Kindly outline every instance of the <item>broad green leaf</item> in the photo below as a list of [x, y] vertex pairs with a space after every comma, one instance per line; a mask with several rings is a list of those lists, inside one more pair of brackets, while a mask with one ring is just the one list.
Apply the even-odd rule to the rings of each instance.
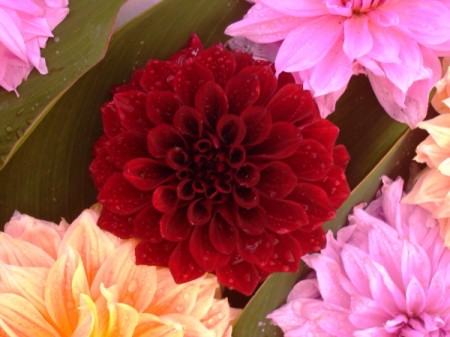
[[42, 76], [35, 69], [30, 75], [27, 81], [23, 82], [18, 89], [20, 96], [18, 99], [15, 94], [0, 90], [0, 170], [7, 163], [25, 140], [66, 90], [89, 69], [103, 57], [113, 29], [115, 18], [121, 6], [126, 0], [111, 0], [105, 1], [101, 4], [95, 4], [90, 0], [72, 0], [69, 5], [70, 11], [67, 18], [53, 31], [55, 38], [48, 41], [47, 46], [42, 53], [47, 63], [49, 74]]
[[[88, 167], [92, 157], [92, 148], [102, 129], [99, 108], [101, 104], [109, 99], [111, 86], [128, 81], [133, 70], [144, 65], [149, 58], [164, 58], [180, 49], [194, 32], [198, 33], [205, 45], [210, 45], [226, 38], [223, 32], [227, 25], [243, 16], [249, 7], [248, 2], [237, 0], [165, 0], [128, 24], [113, 35], [106, 58], [79, 80], [55, 105], [0, 174], [0, 224], [6, 222], [15, 210], [41, 218], [56, 221], [63, 217], [70, 221], [85, 208], [95, 202], [96, 194], [88, 175]], [[45, 86], [45, 76], [39, 78], [41, 85]], [[31, 93], [20, 91], [24, 98]]]

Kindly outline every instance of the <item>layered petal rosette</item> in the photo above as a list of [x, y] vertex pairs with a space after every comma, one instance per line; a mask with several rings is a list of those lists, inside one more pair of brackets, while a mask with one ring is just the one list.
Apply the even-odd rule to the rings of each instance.
[[86, 210], [69, 226], [64, 221], [59, 225], [16, 213], [0, 235], [0, 336], [41, 337], [102, 337], [142, 337], [146, 336], [159, 337], [231, 337], [231, 311], [226, 299], [215, 299], [215, 293], [219, 286], [214, 275], [206, 275], [194, 281], [179, 286], [175, 283], [168, 269], [149, 266], [137, 266], [134, 260], [134, 250], [137, 240], [122, 240], [97, 227], [98, 212]]
[[356, 207], [349, 219], [350, 225], [339, 230], [335, 240], [331, 232], [327, 236], [327, 247], [320, 252], [304, 257], [305, 262], [314, 270], [314, 274], [297, 284], [288, 297], [287, 304], [268, 316], [290, 337], [317, 336], [393, 337], [446, 336], [450, 335], [450, 300], [447, 295], [450, 288], [450, 250], [444, 246], [436, 221], [432, 215], [420, 207], [401, 203], [403, 183], [401, 178], [393, 182], [385, 178], [381, 196], [374, 201], [365, 209], [360, 206]]
[[44, 58], [41, 57], [40, 49], [44, 48], [49, 37], [53, 37], [52, 31], [57, 25], [63, 21], [69, 11], [68, 7], [68, 0], [28, 0], [12, 1], [4, 0], [0, 2], [0, 86], [9, 91], [16, 91], [17, 86], [28, 77], [34, 67], [42, 74], [46, 74], [48, 71]]
[[259, 43], [281, 42], [275, 61], [277, 72], [285, 71], [294, 73], [298, 81], [311, 91], [316, 99], [323, 117], [327, 116], [333, 111], [337, 100], [345, 90], [352, 75], [359, 74], [366, 74], [380, 103], [390, 116], [413, 127], [426, 116], [429, 93], [441, 74], [438, 56], [448, 56], [450, 52], [450, 5], [448, 1], [439, 0], [288, 0], [255, 0], [253, 6], [242, 20], [227, 27], [226, 33], [233, 36], [242, 36]]
[[334, 146], [339, 129], [328, 121], [320, 118], [311, 95], [285, 73], [276, 79], [271, 63], [256, 61], [247, 53], [227, 51], [220, 43], [205, 50], [195, 35], [187, 46], [167, 61], [150, 60], [145, 68], [136, 71], [130, 83], [115, 88], [113, 99], [101, 108], [105, 133], [96, 144], [94, 161], [90, 165], [91, 175], [99, 191], [98, 199], [104, 206], [98, 225], [123, 238], [135, 237], [141, 240], [135, 251], [138, 264], [168, 266], [177, 282], [186, 282], [209, 272], [215, 272], [222, 283], [250, 295], [259, 283], [272, 271], [297, 271], [300, 256], [312, 250], [319, 250], [324, 241], [323, 222], [334, 217], [335, 210], [349, 194], [349, 188], [343, 172], [349, 157], [343, 146]]

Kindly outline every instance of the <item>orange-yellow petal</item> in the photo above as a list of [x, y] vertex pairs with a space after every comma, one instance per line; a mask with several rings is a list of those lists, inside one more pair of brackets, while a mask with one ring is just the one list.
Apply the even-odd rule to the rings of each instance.
[[59, 333], [46, 321], [35, 307], [28, 301], [22, 297], [15, 294], [0, 294], [0, 330], [3, 329], [8, 336], [33, 337], [60, 337]]
[[109, 233], [101, 230], [96, 224], [98, 216], [93, 210], [86, 210], [72, 223], [65, 234], [60, 246], [59, 255], [64, 254], [69, 246], [80, 254], [86, 273], [88, 282], [91, 286], [96, 273], [106, 258], [116, 247], [120, 245], [121, 240]]
[[78, 311], [77, 307], [80, 305], [79, 300], [81, 294], [89, 294], [89, 289], [85, 273], [81, 259], [77, 252], [69, 249], [67, 253], [59, 258], [50, 270], [45, 286], [45, 303], [49, 314], [52, 319], [63, 331], [72, 333], [75, 329], [78, 321]]
[[98, 316], [97, 309], [95, 304], [90, 297], [85, 294], [82, 294], [81, 293], [79, 303], [80, 301], [78, 321], [77, 327], [72, 336], [73, 337], [97, 337], [98, 329]]
[[164, 320], [172, 321], [181, 325], [183, 330], [183, 337], [216, 337], [216, 333], [212, 330], [209, 330], [201, 321], [196, 319], [189, 315], [173, 313], [174, 314], [164, 315], [160, 317]]
[[139, 322], [135, 329], [135, 333], [134, 337], [183, 337], [183, 329], [181, 324], [171, 321], [166, 321], [155, 315], [147, 313], [143, 313], [139, 315]]
[[136, 245], [135, 241], [128, 241], [120, 246], [108, 256], [97, 273], [91, 287], [91, 297], [95, 300], [100, 296], [102, 283], [107, 289], [113, 285], [117, 287], [119, 302], [130, 305], [139, 312], [143, 312], [152, 300], [154, 294], [156, 289], [156, 268], [149, 266], [139, 266], [135, 264], [134, 250]]
[[0, 262], [0, 293], [4, 294], [5, 293], [15, 294], [24, 298], [30, 302], [45, 318], [48, 318], [44, 300], [44, 286], [49, 270], [48, 268], [36, 267], [23, 267], [4, 264]]

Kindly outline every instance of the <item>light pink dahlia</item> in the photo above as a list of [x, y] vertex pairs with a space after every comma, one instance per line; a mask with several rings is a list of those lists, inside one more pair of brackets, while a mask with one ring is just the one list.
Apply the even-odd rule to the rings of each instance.
[[326, 117], [333, 111], [337, 100], [345, 90], [352, 74], [367, 74], [378, 99], [385, 110], [393, 118], [412, 126], [425, 118], [428, 102], [428, 95], [434, 84], [440, 78], [441, 70], [438, 56], [450, 55], [450, 2], [441, 0], [254, 0], [255, 4], [241, 21], [234, 23], [226, 29], [226, 33], [233, 36], [242, 36], [259, 43], [282, 42], [275, 60], [276, 72], [292, 72], [305, 88], [313, 92], [321, 111], [322, 117]]
[[49, 37], [53, 37], [52, 31], [59, 23], [63, 21], [69, 11], [68, 7], [68, 0], [0, 0], [0, 86], [9, 91], [16, 91], [18, 85], [27, 78], [34, 67], [42, 74], [46, 74], [48, 71], [44, 58], [41, 58], [40, 49], [44, 48]]
[[434, 218], [421, 207], [401, 204], [403, 181], [399, 179], [393, 182], [385, 178], [381, 196], [369, 204], [368, 208], [356, 207], [350, 217], [350, 224], [339, 231], [335, 240], [329, 232], [327, 246], [322, 252], [303, 257], [305, 261], [316, 272], [311, 278], [298, 282], [288, 297], [287, 304], [269, 315], [272, 320], [283, 329], [286, 337], [306, 336], [367, 337], [441, 337], [450, 335], [450, 300], [448, 296], [450, 287], [450, 250], [445, 247]]

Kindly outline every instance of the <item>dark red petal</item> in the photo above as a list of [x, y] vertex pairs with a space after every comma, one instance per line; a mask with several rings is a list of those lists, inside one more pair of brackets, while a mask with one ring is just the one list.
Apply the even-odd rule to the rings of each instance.
[[283, 234], [291, 232], [303, 226], [308, 225], [309, 221], [307, 215], [303, 206], [292, 201], [286, 200], [281, 200], [267, 199], [262, 197], [260, 201], [261, 206], [265, 211], [267, 215], [267, 228], [276, 233]]
[[195, 107], [203, 116], [206, 124], [214, 131], [217, 123], [221, 116], [228, 112], [228, 101], [225, 93], [221, 87], [217, 84], [213, 82], [206, 82], [197, 92], [195, 99]]
[[236, 64], [236, 68], [235, 72], [237, 73], [241, 71], [245, 67], [253, 65], [255, 61], [254, 60], [251, 54], [237, 50], [231, 51], [231, 53], [234, 56]]
[[251, 163], [247, 162], [242, 165], [235, 173], [235, 179], [237, 183], [241, 186], [246, 187], [253, 187], [257, 185], [260, 180], [260, 172], [259, 168], [255, 165]]
[[197, 139], [202, 135], [203, 131], [203, 123], [202, 116], [194, 108], [187, 106], [181, 106], [177, 111], [174, 116], [173, 123], [174, 127], [184, 135]]
[[180, 66], [184, 64], [185, 63], [189, 62], [194, 58], [195, 58], [199, 51], [203, 49], [203, 46], [201, 41], [199, 37], [195, 34], [193, 34], [189, 39], [188, 43], [185, 46], [185, 47], [175, 54], [170, 57], [170, 60]]
[[252, 208], [258, 206], [259, 202], [260, 199], [259, 194], [254, 188], [249, 188], [237, 186], [236, 185], [233, 189], [233, 198], [237, 205], [239, 206], [247, 209]]
[[131, 130], [138, 131], [143, 133], [148, 131], [152, 125], [148, 119], [146, 114], [145, 107], [146, 95], [139, 91], [129, 91], [115, 94], [113, 100], [116, 107], [119, 118], [121, 124], [125, 130]]
[[220, 282], [227, 287], [231, 289], [235, 289], [244, 294], [249, 296], [253, 293], [260, 281], [260, 276], [255, 266], [243, 260], [239, 255], [235, 255], [235, 257], [226, 265], [216, 270], [216, 274]]
[[165, 214], [162, 217], [160, 221], [160, 228], [162, 237], [167, 240], [172, 241], [181, 241], [187, 239], [191, 231], [192, 226], [189, 223], [186, 216], [186, 208], [177, 208], [173, 213]]
[[246, 160], [246, 152], [244, 147], [240, 145], [232, 145], [228, 150], [227, 156], [225, 159], [229, 166], [233, 168], [237, 168], [243, 165]]
[[264, 166], [263, 167], [260, 172], [260, 180], [256, 188], [267, 197], [270, 198], [280, 199], [283, 198], [291, 192], [295, 186], [297, 182], [297, 178], [295, 174], [292, 170], [290, 166], [284, 163], [278, 161], [274, 161]]
[[187, 240], [177, 244], [169, 259], [169, 267], [173, 277], [176, 283], [182, 283], [190, 281], [195, 279], [199, 277], [206, 272], [197, 264], [195, 260], [190, 253], [188, 245], [188, 241]]
[[271, 234], [263, 233], [260, 235], [247, 235], [243, 233], [240, 233], [237, 247], [238, 253], [242, 258], [248, 262], [253, 263], [259, 266], [264, 266], [272, 256], [274, 248], [276, 242], [275, 235]]
[[338, 145], [334, 148], [333, 153], [333, 158], [334, 164], [343, 170], [345, 170], [350, 159], [350, 157], [348, 152], [344, 145]]
[[146, 113], [149, 120], [156, 125], [167, 123], [171, 125], [174, 115], [181, 105], [181, 101], [176, 95], [171, 92], [163, 91], [155, 91], [149, 93], [146, 97]]
[[350, 189], [347, 182], [346, 177], [342, 169], [334, 165], [330, 170], [325, 178], [321, 181], [316, 184], [321, 186], [327, 193], [333, 207], [338, 208], [346, 199], [350, 193]]
[[215, 212], [210, 222], [209, 226], [209, 237], [212, 245], [220, 252], [226, 254], [230, 254], [235, 249], [236, 245], [236, 231], [231, 223], [226, 220], [219, 212]]
[[101, 106], [100, 110], [102, 115], [103, 129], [105, 134], [109, 139], [117, 135], [121, 132], [121, 125], [120, 121], [115, 105], [113, 101], [109, 101]]
[[100, 191], [97, 198], [101, 204], [112, 212], [121, 215], [130, 215], [138, 211], [151, 202], [151, 193], [139, 191], [135, 188], [119, 173], [115, 173], [107, 180], [104, 186]]
[[177, 197], [181, 200], [193, 200], [195, 196], [195, 192], [193, 186], [193, 180], [191, 179], [184, 179], [177, 185], [176, 194], [177, 192]]
[[155, 209], [159, 210], [160, 212], [167, 213], [172, 213], [176, 209], [178, 202], [177, 194], [175, 188], [168, 186], [160, 186], [156, 188], [152, 196], [152, 203]]
[[277, 237], [277, 242], [274, 248], [273, 255], [266, 265], [262, 266], [261, 268], [266, 271], [271, 273], [276, 272], [297, 272], [299, 268], [300, 260], [301, 256], [307, 253], [302, 250], [302, 248], [294, 237], [290, 234], [285, 234]]
[[159, 266], [166, 267], [169, 263], [169, 258], [177, 244], [169, 241], [163, 241], [159, 243], [154, 243], [147, 241], [142, 241], [135, 247], [136, 264], [140, 265]]
[[260, 83], [257, 75], [251, 74], [240, 73], [230, 79], [226, 85], [225, 90], [228, 100], [230, 113], [239, 115], [244, 109], [256, 103], [260, 96]]
[[226, 145], [237, 144], [241, 143], [245, 137], [246, 129], [245, 125], [239, 116], [228, 114], [222, 116], [217, 124], [217, 134], [222, 143]]
[[139, 190], [144, 191], [150, 191], [154, 189], [158, 186], [171, 180], [174, 176], [174, 171], [167, 167], [165, 164], [158, 161], [147, 158], [137, 158], [127, 162], [124, 167], [123, 174], [126, 180]]
[[160, 243], [163, 239], [160, 230], [160, 221], [162, 214], [158, 211], [151, 205], [145, 207], [137, 213], [132, 222], [133, 226], [133, 237], [140, 239], [146, 240], [152, 243]]
[[278, 76], [278, 89], [282, 88], [283, 87], [288, 84], [294, 84], [295, 82], [295, 80], [291, 73], [283, 72], [281, 72]]
[[147, 139], [147, 144], [148, 150], [150, 154], [157, 158], [164, 158], [167, 154], [170, 149], [178, 147], [185, 148], [186, 146], [186, 142], [181, 134], [170, 125], [159, 125], [154, 128], [148, 132]]
[[246, 136], [242, 143], [248, 146], [258, 144], [265, 140], [269, 134], [271, 130], [272, 125], [272, 121], [270, 113], [263, 107], [259, 106], [252, 106], [245, 109], [241, 114], [241, 119], [244, 123], [246, 127]]
[[250, 235], [258, 235], [264, 232], [267, 224], [267, 215], [263, 208], [259, 207], [256, 207], [251, 209], [237, 208], [236, 213], [237, 224], [242, 231]]
[[273, 159], [277, 160], [286, 158], [295, 153], [299, 146], [301, 137], [297, 128], [291, 124], [286, 122], [280, 122], [273, 125], [269, 135], [264, 142], [261, 143], [248, 150], [248, 156], [259, 157], [257, 158]]
[[212, 73], [209, 69], [194, 60], [193, 62], [184, 65], [177, 73], [174, 79], [174, 91], [181, 99], [184, 103], [188, 105], [193, 106], [195, 97], [198, 89], [205, 83], [209, 81], [213, 81], [214, 77]]
[[200, 63], [209, 69], [213, 74], [216, 82], [223, 87], [230, 78], [234, 74], [236, 66], [235, 59], [230, 52], [224, 49], [223, 45], [218, 44], [199, 52], [195, 60]]
[[190, 237], [189, 244], [189, 249], [192, 256], [200, 267], [206, 271], [213, 271], [217, 268], [221, 267], [227, 263], [229, 259], [229, 255], [223, 254], [216, 250], [210, 241], [208, 230], [208, 226], [197, 226], [193, 231]]
[[245, 73], [254, 74], [259, 78], [260, 86], [260, 95], [258, 101], [255, 102], [255, 105], [265, 105], [267, 102], [273, 95], [277, 89], [277, 80], [275, 76], [274, 71], [271, 66], [250, 66], [242, 69], [241, 73]]
[[273, 122], [285, 122], [305, 124], [319, 118], [318, 112], [314, 102], [309, 92], [303, 91], [302, 85], [294, 84], [287, 84], [276, 93], [269, 102], [266, 109], [271, 113]]
[[133, 226], [132, 222], [134, 217], [126, 215], [124, 216], [116, 214], [110, 211], [104, 207], [102, 211], [98, 220], [98, 226], [102, 229], [111, 233], [123, 239], [127, 239], [133, 237], [134, 233], [133, 232]]
[[167, 153], [165, 160], [167, 166], [175, 170], [180, 170], [187, 167], [187, 166], [189, 162], [189, 157], [185, 150], [182, 149], [182, 148], [176, 147], [175, 148], [171, 148]]
[[339, 130], [336, 125], [333, 124], [329, 121], [324, 119], [320, 119], [302, 129], [302, 134], [304, 139], [313, 139], [317, 141], [323, 145], [328, 151], [332, 152], [338, 135], [339, 134]]
[[333, 164], [332, 153], [326, 149], [323, 145], [312, 139], [307, 139], [300, 142], [300, 145], [295, 154], [284, 160], [293, 170], [299, 179], [311, 181], [317, 181], [323, 179]]
[[108, 156], [108, 160], [116, 166], [117, 168], [122, 169], [126, 162], [132, 159], [139, 157], [147, 157], [148, 155], [146, 144], [145, 134], [140, 133], [131, 131], [127, 131], [122, 133], [110, 140], [107, 145]]
[[207, 200], [201, 199], [197, 199], [189, 205], [187, 212], [187, 218], [190, 224], [197, 226], [203, 225], [209, 222], [211, 218], [211, 204]]
[[310, 225], [301, 229], [307, 231], [307, 227], [314, 226], [318, 223], [322, 223], [331, 219], [335, 218], [335, 212], [328, 197], [326, 192], [320, 187], [316, 185], [308, 183], [299, 183], [292, 192], [289, 196], [289, 199], [294, 201], [302, 205], [307, 209], [310, 221]]
[[302, 251], [302, 255], [312, 252], [316, 252], [323, 248], [326, 242], [326, 238], [324, 230], [321, 225], [314, 230], [309, 232], [305, 232], [300, 229], [300, 230], [290, 233], [297, 241], [301, 247]]
[[109, 162], [108, 158], [108, 154], [105, 148], [100, 144], [104, 143], [104, 138], [100, 138], [97, 142], [95, 146], [96, 152], [94, 159], [89, 166], [90, 176], [92, 179], [97, 190], [100, 190], [103, 186], [108, 178], [115, 172], [119, 172], [117, 168]]
[[149, 60], [146, 65], [145, 69], [140, 80], [140, 85], [146, 92], [155, 91], [164, 91], [172, 89], [174, 76], [177, 70], [177, 65], [173, 62], [169, 61]]

